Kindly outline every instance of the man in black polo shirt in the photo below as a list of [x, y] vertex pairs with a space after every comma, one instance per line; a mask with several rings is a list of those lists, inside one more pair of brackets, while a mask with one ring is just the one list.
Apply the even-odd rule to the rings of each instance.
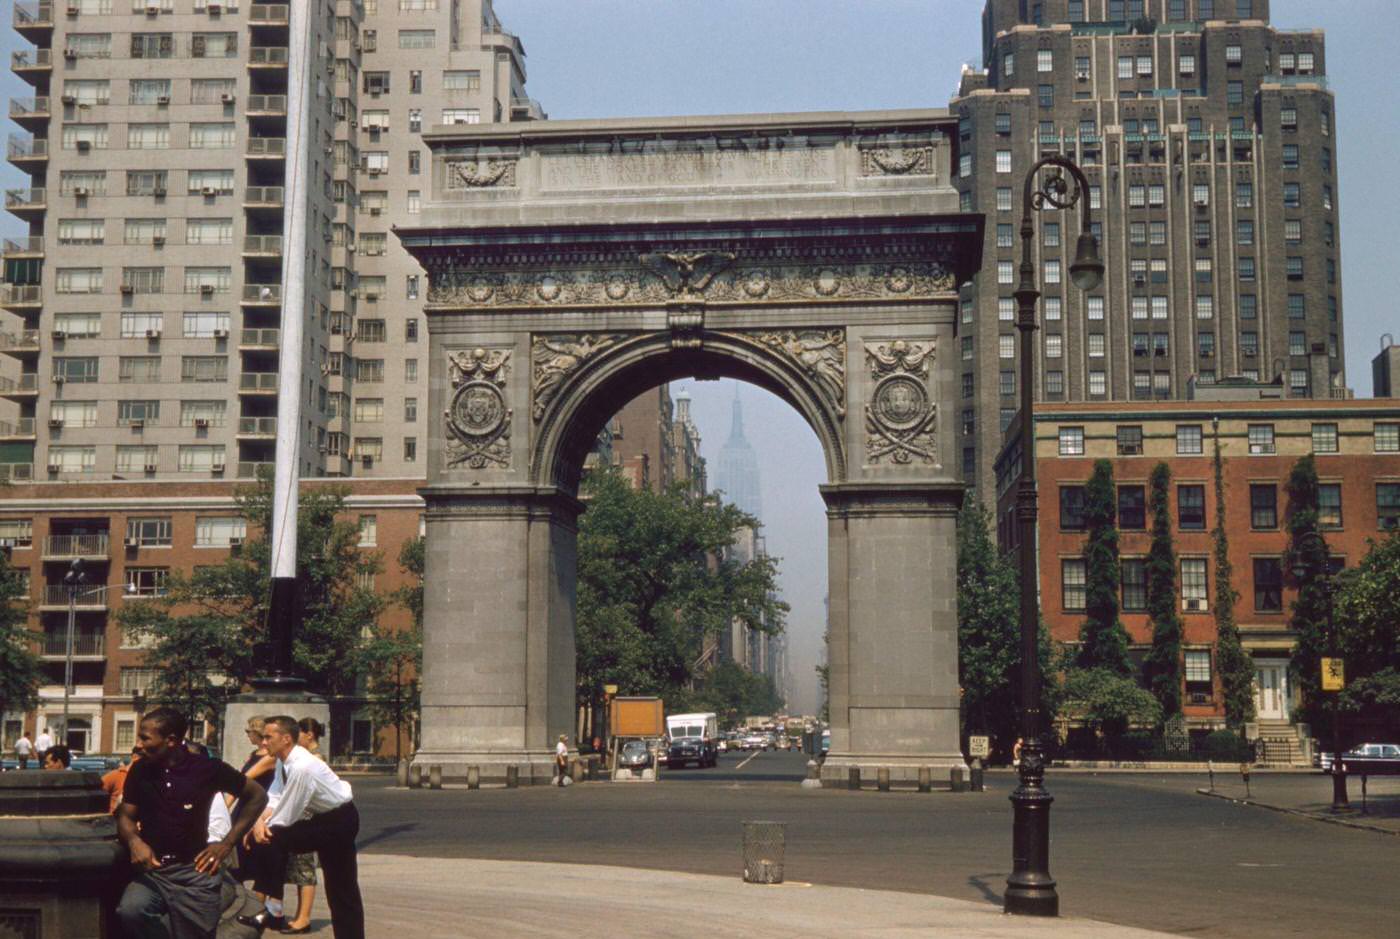
[[[142, 718], [138, 738], [144, 756], [128, 773], [117, 815], [118, 834], [128, 849], [137, 874], [124, 893], [116, 913], [132, 939], [214, 939], [221, 914], [219, 870], [230, 853], [257, 820], [267, 802], [266, 791], [224, 762], [191, 753], [185, 745], [186, 719], [171, 708], [158, 708]], [[208, 844], [209, 808], [218, 792], [238, 796], [240, 809], [229, 831], [220, 842]]]

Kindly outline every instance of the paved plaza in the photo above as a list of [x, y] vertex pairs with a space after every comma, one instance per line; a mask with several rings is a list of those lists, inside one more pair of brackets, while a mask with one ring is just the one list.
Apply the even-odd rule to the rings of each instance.
[[[804, 760], [799, 754], [763, 753], [738, 768], [744, 757], [726, 756], [715, 770], [672, 772], [659, 784], [594, 783], [560, 789], [406, 791], [377, 776], [355, 779], [363, 820], [361, 843], [366, 900], [380, 924], [424, 922], [425, 935], [694, 935], [698, 921], [672, 923], [665, 915], [707, 917], [702, 928], [717, 935], [861, 935], [856, 926], [884, 935], [1132, 935], [1123, 929], [1105, 931], [1092, 921], [1179, 935], [1234, 937], [1400, 934], [1400, 910], [1375, 889], [1377, 876], [1393, 878], [1400, 856], [1400, 838], [1202, 796], [1205, 774], [1053, 772], [1052, 873], [1059, 879], [1063, 917], [1053, 926], [1000, 916], [1001, 893], [1010, 861], [1011, 773], [995, 770], [982, 794], [804, 791], [796, 785]], [[740, 882], [740, 821], [771, 818], [788, 824], [785, 888], [757, 887]], [[1254, 793], [1325, 804], [1330, 782], [1319, 774], [1254, 775]]]

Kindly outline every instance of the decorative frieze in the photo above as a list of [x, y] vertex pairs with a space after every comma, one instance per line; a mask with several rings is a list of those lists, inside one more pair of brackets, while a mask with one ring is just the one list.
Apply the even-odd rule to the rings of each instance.
[[584, 334], [533, 335], [531, 348], [532, 374], [533, 419], [538, 422], [544, 415], [549, 405], [565, 382], [586, 362], [598, 353], [615, 345], [625, 337], [617, 334], [582, 333]]
[[787, 359], [805, 375], [813, 387], [826, 401], [834, 415], [839, 419], [845, 417], [846, 363], [846, 345], [845, 330], [840, 328], [814, 328], [816, 329], [783, 330], [724, 331], [720, 334], [742, 339], [756, 344]]
[[452, 190], [476, 189], [493, 187], [504, 188], [512, 188], [516, 186], [516, 176], [517, 158], [469, 160], [448, 162], [445, 167], [445, 189]]
[[934, 147], [930, 146], [913, 147], [871, 148], [861, 150], [861, 176], [902, 176], [935, 175]]

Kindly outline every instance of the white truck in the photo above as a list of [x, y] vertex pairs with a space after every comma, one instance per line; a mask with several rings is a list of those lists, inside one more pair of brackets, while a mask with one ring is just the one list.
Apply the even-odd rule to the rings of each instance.
[[718, 724], [715, 712], [669, 715], [666, 719], [668, 742], [667, 767], [681, 767], [688, 763], [693, 763], [698, 767], [711, 767], [717, 765]]

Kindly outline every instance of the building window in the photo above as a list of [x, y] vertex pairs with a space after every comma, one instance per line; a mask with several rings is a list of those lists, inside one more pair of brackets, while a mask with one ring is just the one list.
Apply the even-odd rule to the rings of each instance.
[[1126, 425], [1117, 427], [1116, 434], [1117, 451], [1118, 455], [1141, 455], [1143, 451], [1143, 433], [1141, 425]]
[[1063, 343], [1063, 334], [1055, 333], [1045, 335], [1045, 354], [1047, 358], [1060, 358], [1062, 355]]
[[1004, 396], [1013, 396], [1016, 392], [1016, 382], [1014, 370], [1001, 370], [999, 374], [999, 393]]
[[1252, 220], [1240, 220], [1237, 224], [1237, 244], [1244, 246], [1249, 246], [1254, 244], [1254, 224]]
[[1178, 520], [1179, 528], [1183, 530], [1205, 530], [1205, 486], [1192, 484], [1177, 486], [1178, 512]]
[[1105, 313], [1105, 304], [1103, 296], [1090, 296], [1086, 298], [1086, 315], [1088, 320], [1103, 320]]
[[1123, 529], [1142, 530], [1146, 528], [1146, 502], [1145, 487], [1138, 485], [1127, 485], [1118, 487], [1118, 500], [1117, 507], [1119, 528]]
[[196, 518], [196, 528], [195, 547], [228, 547], [236, 543], [241, 544], [246, 537], [246, 521], [238, 516], [213, 516]]
[[1056, 285], [1061, 283], [1061, 262], [1057, 259], [1043, 260], [1044, 274], [1044, 280], [1047, 285]]
[[1400, 423], [1382, 422], [1376, 422], [1373, 431], [1375, 452], [1400, 452]]
[[997, 276], [999, 285], [1012, 285], [1014, 282], [1014, 269], [1013, 262], [1009, 261], [997, 261]]
[[972, 398], [974, 394], [974, 376], [970, 373], [965, 373], [961, 376], [962, 396], [965, 399]]
[[1091, 370], [1088, 375], [1088, 393], [1091, 395], [1102, 395], [1106, 394], [1106, 372], [1098, 370]]
[[1256, 277], [1256, 266], [1254, 257], [1239, 257], [1237, 270], [1239, 280], [1244, 283], [1251, 283], [1255, 281]]
[[1228, 105], [1239, 105], [1243, 104], [1244, 97], [1243, 92], [1243, 83], [1239, 81], [1228, 81], [1226, 89], [1226, 100]]
[[1254, 455], [1267, 454], [1272, 454], [1276, 452], [1275, 442], [1274, 425], [1270, 424], [1249, 424], [1248, 429], [1249, 452]]
[[1140, 558], [1124, 558], [1121, 562], [1121, 579], [1122, 606], [1123, 612], [1141, 612], [1146, 610], [1146, 562]]
[[1314, 453], [1338, 453], [1338, 425], [1334, 423], [1313, 423], [1311, 428], [1312, 434], [1312, 445]]
[[1088, 355], [1092, 358], [1103, 358], [1106, 354], [1106, 338], [1104, 334], [1100, 333], [1091, 333], [1087, 335], [1087, 345]]
[[1002, 187], [997, 189], [996, 194], [996, 206], [998, 211], [1011, 211], [1012, 207], [1012, 191], [1010, 188]]
[[1062, 587], [1063, 609], [1067, 611], [1083, 611], [1086, 606], [1086, 574], [1085, 563], [1082, 558], [1062, 559]]
[[126, 585], [125, 589], [128, 596], [147, 597], [156, 597], [166, 594], [169, 568], [134, 568], [128, 567], [126, 571]]
[[1377, 506], [1378, 526], [1379, 530], [1392, 530], [1400, 528], [1400, 483], [1378, 483], [1377, 488]]
[[1134, 61], [1133, 57], [1129, 55], [1120, 55], [1117, 60], [1117, 75], [1120, 80], [1126, 80], [1133, 78]]
[[172, 517], [134, 517], [127, 519], [125, 541], [126, 545], [145, 548], [154, 547], [170, 547], [172, 543]]
[[1060, 456], [1079, 456], [1084, 454], [1084, 427], [1060, 427], [1058, 439]]
[[1256, 612], [1281, 612], [1283, 579], [1281, 561], [1277, 558], [1253, 558], [1254, 608]]
[[1277, 502], [1277, 488], [1273, 483], [1268, 484], [1250, 484], [1251, 528], [1258, 530], [1269, 530], [1276, 529], [1278, 525]]
[[1014, 322], [1016, 315], [1016, 310], [1014, 298], [1004, 297], [998, 299], [998, 319], [1002, 322]]
[[1176, 426], [1176, 452], [1180, 455], [1198, 455], [1202, 453], [1202, 426], [1198, 424], [1184, 424]]
[[1205, 612], [1208, 607], [1207, 563], [1205, 558], [1181, 558], [1181, 585], [1183, 609], [1188, 612]]
[[995, 171], [999, 174], [1009, 174], [1012, 170], [1012, 152], [1009, 150], [997, 150], [995, 156]]
[[1252, 294], [1244, 294], [1239, 297], [1239, 302], [1240, 318], [1244, 320], [1253, 320], [1257, 318], [1257, 296]]
[[1049, 395], [1063, 395], [1064, 391], [1064, 371], [1053, 369], [1046, 371], [1045, 375], [1046, 393]]
[[1253, 202], [1253, 187], [1252, 183], [1246, 182], [1239, 182], [1236, 187], [1235, 194], [1235, 204], [1237, 208], [1245, 209], [1252, 208]]
[[359, 547], [373, 547], [377, 545], [377, 515], [360, 515], [358, 521], [359, 536], [358, 543]]
[[1320, 525], [1325, 528], [1338, 529], [1343, 526], [1341, 485], [1337, 483], [1320, 483], [1318, 489], [1318, 520]]
[[1299, 183], [1293, 182], [1287, 182], [1283, 184], [1282, 190], [1283, 204], [1285, 208], [1297, 208], [1301, 207], [1301, 187]]
[[1207, 649], [1201, 650], [1184, 650], [1184, 677], [1188, 688], [1199, 687], [1203, 693], [1210, 693], [1212, 685], [1211, 664], [1211, 652]]
[[1084, 510], [1085, 488], [1081, 486], [1060, 486], [1059, 490], [1060, 510], [1060, 529], [1064, 531], [1080, 531], [1084, 529], [1085, 525], [1083, 514]]
[[998, 343], [999, 357], [1003, 359], [1013, 359], [1015, 356], [1015, 347], [1016, 343], [1015, 336], [1007, 334], [1003, 334], [998, 336]]

